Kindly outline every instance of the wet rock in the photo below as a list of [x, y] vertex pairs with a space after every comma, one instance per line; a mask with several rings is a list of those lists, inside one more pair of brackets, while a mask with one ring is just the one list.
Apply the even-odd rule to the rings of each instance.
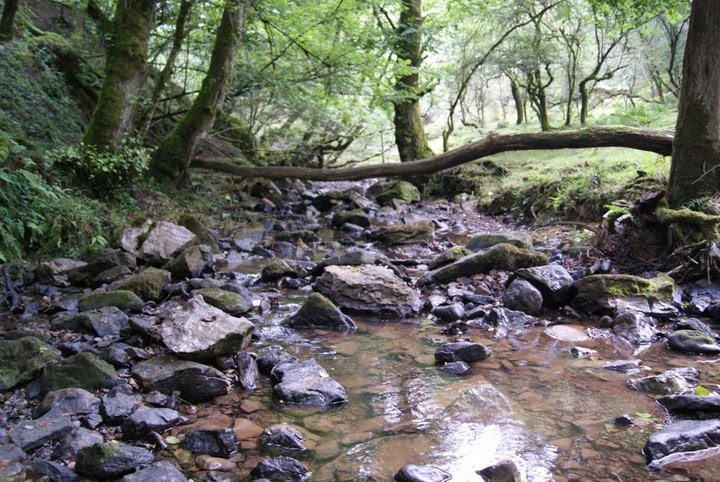
[[432, 312], [438, 319], [447, 322], [452, 322], [461, 319], [465, 317], [465, 310], [463, 305], [459, 303], [452, 303], [452, 304], [437, 306]]
[[618, 315], [614, 320], [611, 326], [613, 333], [623, 338], [629, 342], [636, 345], [650, 343], [655, 335], [655, 330], [650, 321], [641, 313], [629, 312], [625, 312]]
[[309, 479], [312, 474], [309, 469], [296, 460], [292, 458], [284, 456], [277, 457], [261, 461], [250, 473], [251, 477], [258, 479], [266, 479], [271, 482], [303, 481]]
[[314, 276], [320, 275], [327, 266], [351, 266], [381, 264], [389, 264], [387, 257], [380, 253], [364, 250], [356, 250], [337, 256], [330, 257], [323, 260], [317, 265], [313, 271]]
[[496, 328], [494, 337], [499, 338], [505, 337], [511, 333], [519, 333], [523, 331], [527, 328], [535, 325], [539, 322], [536, 318], [519, 311], [512, 310], [505, 308], [494, 308], [484, 317], [484, 322]]
[[383, 206], [391, 204], [393, 200], [400, 200], [409, 204], [415, 202], [419, 202], [421, 198], [418, 188], [412, 184], [406, 181], [396, 181], [385, 187], [376, 197], [376, 201]]
[[20, 422], [8, 432], [13, 443], [25, 451], [31, 450], [41, 446], [51, 441], [57, 440], [72, 430], [72, 423], [70, 419], [62, 413], [60, 409], [56, 408], [51, 410], [41, 417], [34, 420]]
[[84, 261], [66, 258], [57, 258], [50, 261], [39, 263], [35, 270], [35, 272], [41, 282], [61, 285], [66, 284], [65, 275], [74, 270], [88, 265]]
[[648, 392], [657, 395], [668, 395], [676, 393], [680, 393], [695, 388], [699, 383], [700, 373], [698, 369], [691, 367], [685, 368], [675, 368], [654, 376], [650, 376], [638, 379], [633, 379], [626, 381], [629, 387], [636, 390]]
[[687, 420], [673, 423], [650, 435], [643, 449], [646, 459], [648, 463], [674, 453], [702, 450], [720, 445], [720, 420], [709, 420], [705, 421]]
[[250, 339], [250, 335], [255, 327], [251, 322], [244, 318], [233, 317], [221, 310], [211, 306], [203, 300], [201, 295], [188, 300], [185, 307], [179, 307], [170, 313], [160, 328], [160, 335], [164, 344], [174, 353], [185, 358], [199, 360], [208, 358], [232, 355], [243, 349]]
[[144, 439], [153, 431], [160, 433], [178, 424], [185, 419], [176, 411], [166, 408], [162, 408], [140, 407], [122, 422], [123, 439]]
[[27, 454], [20, 448], [16, 445], [11, 443], [6, 443], [4, 444], [0, 444], [0, 465], [4, 465], [9, 463], [21, 461], [20, 462], [27, 460]]
[[699, 280], [688, 291], [689, 302], [688, 307], [690, 312], [699, 315], [704, 314], [707, 309], [712, 305], [720, 303], [720, 285], [715, 283], [710, 283], [706, 280]]
[[46, 393], [64, 388], [81, 388], [92, 391], [104, 388], [111, 388], [124, 382], [117, 374], [113, 367], [90, 352], [84, 352], [72, 356], [56, 364], [48, 365], [40, 378], [41, 393]]
[[[196, 458], [196, 465], [203, 470], [219, 472], [229, 472], [233, 471], [237, 468], [236, 464], [231, 461], [224, 458], [214, 457], [207, 455], [201, 455]], [[220, 480], [227, 480], [224, 476]], [[217, 480], [215, 475], [212, 480]]]
[[104, 441], [103, 436], [99, 432], [82, 427], [78, 427], [73, 429], [70, 433], [62, 437], [55, 445], [52, 454], [55, 459], [73, 459], [79, 450]]
[[272, 348], [263, 353], [258, 357], [257, 361], [260, 372], [269, 376], [274, 367], [282, 363], [291, 362], [298, 362], [297, 358], [282, 350], [282, 347], [269, 347]]
[[163, 269], [170, 272], [173, 280], [180, 280], [188, 278], [199, 278], [203, 272], [210, 270], [212, 259], [212, 250], [210, 246], [202, 244], [187, 248], [164, 265]]
[[273, 388], [273, 398], [279, 402], [285, 402], [299, 405], [317, 407], [329, 407], [341, 405], [347, 402], [347, 396], [343, 387], [328, 374], [313, 358], [302, 362], [287, 362], [276, 365], [272, 371], [273, 380], [275, 384]]
[[103, 271], [93, 278], [93, 286], [98, 287], [105, 284], [109, 284], [114, 282], [120, 278], [126, 277], [132, 274], [132, 270], [126, 266], [121, 265], [119, 266], [115, 266], [104, 271]]
[[717, 344], [714, 338], [701, 331], [691, 330], [677, 330], [670, 334], [668, 338], [668, 345], [675, 350], [686, 353], [698, 354], [715, 355], [720, 354], [720, 345]]
[[56, 462], [41, 459], [33, 461], [30, 467], [33, 471], [47, 477], [54, 482], [74, 482], [80, 479], [79, 477], [74, 471], [67, 467]]
[[91, 393], [85, 390], [78, 388], [65, 388], [48, 393], [36, 408], [34, 416], [37, 417], [42, 416], [54, 408], [59, 409], [64, 415], [71, 416], [86, 416], [91, 415], [96, 416], [99, 414], [100, 400]]
[[196, 295], [200, 295], [206, 303], [219, 309], [233, 316], [239, 316], [252, 310], [252, 305], [240, 294], [222, 289], [198, 289], [191, 294]]
[[354, 312], [365, 313], [373, 316], [402, 318], [418, 314], [423, 304], [418, 291], [407, 286], [391, 269], [374, 265], [362, 265], [357, 267], [343, 266], [326, 266], [324, 273], [315, 281], [314, 289], [324, 295], [340, 307]]
[[662, 396], [656, 400], [662, 405], [674, 416], [686, 416], [695, 419], [720, 418], [720, 395], [714, 394], [704, 396], [684, 394]]
[[271, 449], [276, 449], [295, 452], [307, 450], [307, 447], [303, 443], [305, 438], [302, 432], [295, 426], [283, 423], [270, 426], [265, 429], [260, 436], [260, 441], [262, 445]]
[[162, 460], [128, 475], [124, 476], [119, 482], [187, 482], [188, 479], [170, 462], [166, 460]]
[[536, 315], [540, 313], [542, 308], [543, 300], [542, 293], [528, 281], [518, 278], [511, 282], [505, 291], [503, 298], [503, 303], [507, 308], [523, 312], [530, 315]]
[[683, 317], [675, 321], [674, 326], [674, 330], [692, 330], [699, 331], [708, 335], [714, 338], [717, 336], [716, 334], [707, 324], [696, 318]]
[[350, 223], [365, 228], [370, 227], [371, 223], [370, 216], [361, 209], [353, 209], [355, 210], [343, 211], [334, 214], [331, 223], [335, 227], [339, 227], [347, 223]]
[[614, 307], [614, 311], [618, 313], [628, 311], [638, 312], [657, 319], [668, 319], [678, 316], [679, 312], [677, 308], [672, 303], [664, 301], [658, 301], [651, 297], [637, 296], [619, 299], [615, 299], [612, 303]]
[[234, 431], [228, 427], [223, 429], [195, 429], [186, 433], [183, 441], [181, 442], [181, 446], [189, 450], [194, 454], [206, 454], [225, 458], [229, 457], [236, 452], [239, 443]]
[[429, 270], [434, 270], [440, 267], [447, 265], [460, 259], [472, 253], [469, 249], [462, 247], [454, 247], [448, 249], [439, 255], [432, 259], [428, 265]]
[[305, 301], [297, 313], [285, 320], [283, 323], [293, 328], [308, 328], [319, 327], [337, 329], [352, 330], [358, 328], [353, 320], [345, 314], [327, 298], [321, 294], [317, 293], [312, 293]]
[[131, 446], [123, 443], [115, 442], [110, 442], [93, 445], [82, 449], [77, 453], [75, 471], [82, 476], [98, 479], [110, 479], [117, 478], [135, 471], [139, 466], [151, 463], [154, 458], [153, 454], [144, 448]]
[[284, 260], [273, 260], [262, 269], [261, 276], [261, 282], [268, 283], [276, 282], [285, 277], [290, 277], [294, 278], [297, 277], [297, 271], [286, 263]]
[[67, 330], [90, 333], [99, 337], [112, 336], [117, 336], [129, 330], [128, 316], [118, 308], [114, 306], [108, 306], [76, 314], [63, 312], [55, 316], [50, 323], [53, 330]]
[[533, 249], [532, 240], [529, 235], [517, 232], [506, 232], [502, 233], [479, 233], [473, 236], [465, 247], [472, 252], [476, 252], [487, 249], [500, 244], [510, 244], [519, 248], [529, 250]]
[[144, 303], [135, 293], [125, 290], [114, 290], [116, 291], [96, 292], [90, 293], [81, 297], [78, 303], [78, 310], [85, 311], [95, 310], [100, 308], [113, 306], [121, 310], [136, 313], [140, 312]]
[[469, 421], [475, 423], [489, 423], [509, 420], [513, 413], [512, 409], [508, 400], [501, 392], [491, 385], [487, 383], [481, 383], [465, 391], [459, 396], [449, 405], [445, 409], [441, 415], [442, 419], [451, 419], [458, 422]]
[[276, 241], [281, 242], [285, 242], [294, 244], [300, 241], [309, 244], [315, 243], [320, 241], [319, 235], [313, 231], [309, 230], [297, 230], [295, 231], [283, 231], [278, 233], [275, 237]]
[[142, 396], [135, 394], [125, 385], [121, 385], [110, 390], [108, 394], [102, 396], [100, 412], [106, 423], [111, 424], [120, 424], [125, 418], [129, 417], [142, 402]]
[[420, 221], [410, 224], [398, 224], [385, 226], [375, 231], [373, 235], [380, 244], [387, 246], [393, 246], [405, 244], [409, 244], [423, 242], [430, 242], [434, 240], [434, 230], [432, 222], [428, 221]]
[[319, 194], [312, 199], [311, 203], [319, 212], [326, 212], [331, 210], [336, 205], [341, 203], [350, 201], [349, 195], [347, 193], [343, 193], [336, 190], [331, 190], [320, 194]]
[[160, 266], [168, 262], [177, 254], [196, 242], [196, 235], [186, 228], [166, 221], [160, 221], [151, 230], [139, 250], [138, 255], [152, 264]]
[[453, 281], [461, 277], [465, 277], [487, 273], [492, 270], [501, 270], [514, 271], [523, 268], [547, 264], [547, 258], [544, 254], [517, 247], [506, 243], [493, 246], [486, 251], [477, 252], [462, 258], [455, 262], [426, 273], [419, 279], [418, 284], [423, 285], [446, 283]]
[[574, 289], [578, 291], [572, 302], [572, 306], [588, 313], [610, 313], [618, 309], [618, 302], [636, 297], [653, 302], [665, 302], [670, 303], [673, 299], [674, 283], [672, 279], [666, 276], [661, 276], [651, 279], [647, 279], [629, 275], [619, 274], [601, 274], [597, 275], [590, 275], [575, 282]]
[[574, 358], [585, 359], [595, 358], [597, 355], [597, 351], [595, 350], [583, 347], [571, 347], [570, 352]]
[[[568, 342], [576, 343], [589, 341], [590, 337], [586, 333], [583, 327], [569, 325], [559, 324], [547, 327], [544, 331], [545, 334], [555, 339]], [[582, 354], [583, 350], [579, 350], [579, 354]]]
[[490, 357], [492, 353], [490, 348], [481, 344], [469, 342], [457, 342], [446, 344], [438, 348], [435, 352], [435, 360], [438, 362], [450, 362], [463, 361], [469, 363], [481, 361]]
[[121, 248], [130, 253], [136, 254], [139, 246], [139, 240], [147, 235], [154, 224], [152, 220], [146, 219], [141, 224], [133, 226], [126, 227], [121, 234], [120, 243]]
[[517, 466], [512, 460], [504, 460], [476, 472], [483, 477], [486, 482], [522, 482], [523, 479]]
[[631, 375], [634, 374], [639, 373], [643, 365], [642, 360], [637, 359], [635, 360], [617, 360], [609, 362], [602, 366], [603, 370], [604, 369], [615, 371]]
[[257, 382], [259, 379], [259, 370], [256, 358], [246, 352], [238, 352], [235, 357], [235, 362], [237, 370], [237, 383], [243, 390], [250, 391], [255, 390]]
[[399, 482], [444, 482], [452, 479], [451, 475], [442, 469], [429, 465], [418, 465], [410, 464], [405, 466], [396, 473], [394, 477], [394, 481]]
[[218, 396], [227, 394], [230, 388], [230, 380], [221, 372], [214, 368], [191, 361], [179, 360], [169, 356], [161, 356], [136, 364], [132, 369], [132, 376], [147, 390], [156, 390], [166, 394], [171, 394], [175, 391], [179, 392], [182, 399], [192, 403], [208, 400]]
[[440, 367], [439, 366], [439, 370], [447, 374], [455, 376], [463, 376], [469, 374], [470, 370], [470, 366], [463, 361], [448, 362]]
[[140, 297], [143, 301], [160, 301], [163, 297], [164, 286], [171, 282], [171, 273], [167, 270], [150, 267], [140, 273], [120, 281], [112, 286], [113, 289], [131, 291]]
[[574, 282], [572, 277], [563, 266], [556, 264], [541, 266], [517, 270], [515, 274], [518, 277], [528, 281], [541, 292], [545, 305], [556, 307], [566, 304], [570, 299]]
[[29, 336], [14, 340], [0, 340], [0, 384], [0, 391], [8, 390], [37, 378], [44, 367], [57, 359], [58, 355], [51, 347], [35, 337]]

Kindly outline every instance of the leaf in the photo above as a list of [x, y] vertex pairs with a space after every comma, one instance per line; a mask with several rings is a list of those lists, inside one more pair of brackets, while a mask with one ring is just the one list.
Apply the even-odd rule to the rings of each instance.
[[172, 435], [170, 436], [165, 437], [165, 442], [166, 442], [171, 445], [178, 445], [180, 442], [180, 440], [175, 436]]
[[652, 414], [645, 412], [636, 412], [635, 415], [639, 418], [645, 420], [649, 420], [652, 418]]
[[606, 432], [611, 433], [616, 431], [614, 424], [611, 424], [609, 423], [604, 425]]
[[710, 391], [702, 385], [697, 385], [699, 386], [696, 386], [694, 391], [696, 395], [704, 397], [710, 395]]

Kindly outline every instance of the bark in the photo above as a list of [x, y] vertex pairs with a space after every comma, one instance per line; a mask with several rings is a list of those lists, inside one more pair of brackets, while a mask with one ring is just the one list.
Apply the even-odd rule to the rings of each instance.
[[19, 0], [5, 0], [1, 18], [0, 19], [0, 41], [8, 41], [12, 40], [15, 20], [19, 5]]
[[234, 70], [237, 54], [244, 31], [245, 21], [253, 0], [226, 0], [222, 18], [217, 32], [209, 67], [200, 91], [190, 109], [162, 142], [154, 154], [151, 164], [151, 171], [155, 177], [180, 181], [186, 178], [188, 169], [194, 153], [211, 129], [227, 95]]
[[552, 149], [608, 147], [625, 147], [654, 152], [664, 156], [671, 155], [673, 136], [671, 132], [622, 127], [598, 127], [585, 129], [553, 132], [501, 135], [494, 134], [445, 153], [430, 158], [409, 163], [397, 163], [328, 170], [291, 167], [256, 167], [244, 166], [216, 160], [194, 160], [192, 167], [212, 169], [248, 178], [264, 177], [270, 179], [293, 178], [326, 181], [350, 181], [381, 177], [404, 177], [429, 174], [455, 167], [488, 156], [508, 151]]
[[511, 92], [515, 106], [516, 112], [516, 125], [521, 125], [524, 121], [524, 105], [522, 93], [519, 85], [516, 79], [513, 77], [508, 76], [510, 80], [511, 84]]
[[148, 0], [118, 0], [112, 27], [112, 38], [108, 49], [105, 68], [105, 75], [98, 102], [90, 120], [83, 142], [87, 145], [102, 149], [113, 146], [133, 131], [137, 113], [138, 103], [134, 101], [146, 79], [148, 43], [156, 2]]
[[715, 0], [694, 0], [692, 4], [688, 35], [683, 64], [683, 71], [675, 140], [673, 151], [669, 187], [669, 199], [671, 206], [677, 207], [697, 198], [715, 195], [720, 187], [720, 48], [720, 11]]
[[397, 39], [396, 46], [396, 52], [398, 60], [409, 63], [411, 72], [398, 78], [396, 84], [396, 89], [400, 98], [394, 104], [394, 119], [395, 137], [401, 162], [407, 162], [425, 158], [433, 154], [428, 143], [420, 113], [419, 96], [420, 90], [419, 71], [422, 61], [422, 38], [421, 31], [424, 20], [422, 16], [421, 0], [403, 0], [401, 13], [396, 32]]
[[545, 64], [544, 68], [548, 76], [547, 82], [543, 82], [542, 73], [539, 67], [535, 67], [528, 72], [527, 83], [527, 90], [532, 106], [538, 117], [542, 132], [550, 131], [551, 127], [549, 119], [547, 97], [547, 89], [552, 83], [554, 79], [550, 69], [549, 64]]

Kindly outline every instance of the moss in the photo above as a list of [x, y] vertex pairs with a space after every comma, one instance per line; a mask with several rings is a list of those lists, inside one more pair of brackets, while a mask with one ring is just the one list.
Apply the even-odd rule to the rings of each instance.
[[37, 338], [29, 336], [18, 340], [0, 341], [0, 390], [6, 390], [31, 380], [36, 377], [45, 366], [56, 360], [57, 354], [47, 345]]
[[183, 213], [178, 220], [178, 224], [186, 228], [197, 236], [197, 244], [204, 244], [210, 246], [215, 252], [219, 249], [217, 241], [210, 234], [207, 227], [204, 224], [197, 216], [187, 213]]
[[120, 282], [115, 288], [119, 290], [125, 290], [133, 292], [145, 301], [158, 301], [162, 299], [164, 286], [171, 282], [171, 272], [161, 269], [150, 267], [140, 273]]
[[252, 310], [252, 307], [244, 297], [236, 293], [220, 289], [205, 288], [197, 290], [196, 293], [202, 296], [207, 303], [233, 316], [239, 316]]
[[383, 205], [389, 204], [394, 199], [398, 199], [408, 203], [419, 202], [421, 198], [418, 188], [412, 184], [406, 181], [397, 181], [384, 190], [377, 198], [377, 202]]
[[139, 312], [143, 306], [143, 300], [131, 291], [123, 290], [114, 290], [116, 291], [98, 292], [91, 293], [82, 297], [79, 302], [78, 307], [80, 311], [86, 311], [107, 306], [114, 306], [124, 311]]

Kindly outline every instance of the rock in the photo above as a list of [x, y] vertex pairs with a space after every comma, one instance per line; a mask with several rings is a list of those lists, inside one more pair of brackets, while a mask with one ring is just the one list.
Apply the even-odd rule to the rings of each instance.
[[92, 391], [104, 388], [108, 389], [125, 382], [117, 374], [113, 367], [90, 352], [84, 352], [72, 356], [56, 364], [48, 365], [40, 378], [41, 393], [46, 393], [64, 388], [81, 388]]
[[501, 392], [491, 385], [487, 383], [481, 383], [471, 388], [466, 390], [460, 395], [449, 405], [444, 410], [440, 415], [441, 419], [450, 419], [461, 423], [466, 422], [490, 424], [495, 422], [506, 421], [510, 419], [513, 413], [512, 409], [509, 402]]
[[613, 321], [611, 327], [614, 334], [623, 338], [629, 342], [636, 345], [650, 343], [655, 335], [655, 329], [646, 317], [642, 313], [638, 313], [626, 311], [618, 315]]
[[313, 274], [317, 276], [321, 274], [324, 269], [328, 266], [351, 266], [381, 264], [389, 265], [389, 260], [383, 254], [371, 251], [363, 250], [359, 250], [355, 251], [351, 251], [341, 255], [327, 258], [321, 261], [313, 270]]
[[152, 264], [160, 266], [168, 262], [177, 254], [196, 242], [196, 235], [184, 227], [165, 221], [160, 221], [151, 230], [139, 250], [139, 256]]
[[153, 454], [144, 448], [131, 446], [123, 443], [115, 442], [110, 442], [93, 445], [82, 449], [77, 453], [75, 471], [82, 476], [97, 479], [114, 479], [135, 471], [139, 466], [151, 463], [154, 458]]
[[161, 356], [136, 364], [132, 369], [132, 376], [147, 390], [156, 390], [166, 394], [171, 394], [175, 391], [179, 391], [181, 398], [191, 403], [208, 400], [218, 396], [227, 394], [230, 388], [230, 381], [223, 373], [216, 369], [199, 363], [183, 360], [179, 360], [169, 356]]
[[450, 362], [463, 361], [469, 363], [484, 360], [491, 356], [492, 352], [490, 348], [480, 344], [469, 342], [456, 342], [443, 345], [435, 351], [435, 360], [438, 362]]
[[196, 465], [203, 470], [221, 472], [229, 472], [234, 471], [237, 467], [237, 465], [231, 461], [224, 458], [214, 457], [207, 455], [201, 455], [196, 458]]
[[302, 362], [286, 362], [275, 366], [272, 371], [273, 380], [275, 384], [273, 388], [273, 397], [276, 401], [321, 408], [337, 406], [346, 403], [348, 399], [344, 389], [338, 382], [331, 378], [328, 374], [313, 358]]
[[701, 450], [720, 445], [720, 420], [709, 420], [705, 421], [687, 420], [673, 423], [650, 435], [643, 449], [647, 463], [655, 461], [673, 453], [686, 452]]
[[203, 272], [210, 269], [212, 261], [212, 250], [210, 246], [203, 244], [194, 246], [185, 249], [172, 259], [163, 265], [163, 269], [171, 273], [172, 280], [181, 280], [187, 278], [199, 278]]
[[486, 250], [500, 244], [510, 244], [519, 248], [529, 250], [533, 250], [532, 240], [530, 236], [526, 234], [517, 232], [506, 232], [502, 233], [479, 233], [473, 236], [465, 247], [470, 251], [475, 252]]
[[135, 394], [125, 386], [121, 385], [110, 390], [110, 392], [101, 397], [101, 407], [100, 411], [105, 422], [112, 425], [119, 424], [126, 418], [130, 416], [142, 402], [142, 396]]
[[331, 210], [334, 206], [343, 202], [351, 201], [348, 194], [340, 192], [336, 190], [331, 190], [320, 194], [319, 194], [312, 199], [311, 203], [319, 212], [326, 212]]
[[172, 352], [182, 357], [197, 360], [232, 355], [243, 349], [250, 339], [250, 335], [254, 330], [255, 326], [245, 318], [236, 318], [217, 308], [211, 306], [203, 300], [201, 295], [188, 300], [185, 307], [179, 307], [170, 313], [160, 328], [160, 335], [163, 342]]
[[229, 457], [236, 452], [239, 443], [234, 431], [228, 427], [221, 429], [195, 429], [186, 433], [184, 439], [181, 443], [181, 446], [189, 450], [194, 454], [204, 454], [221, 457]]
[[279, 242], [285, 242], [295, 244], [301, 241], [305, 243], [310, 244], [320, 241], [319, 235], [313, 231], [309, 230], [298, 230], [294, 231], [283, 231], [276, 234], [275, 239]]
[[282, 260], [273, 260], [262, 269], [261, 276], [261, 281], [265, 283], [270, 283], [278, 281], [285, 277], [290, 277], [294, 278], [297, 277], [297, 271], [288, 265], [286, 261]]
[[116, 291], [98, 292], [90, 293], [81, 297], [78, 304], [79, 311], [88, 311], [98, 309], [104, 307], [114, 306], [123, 311], [128, 311], [136, 313], [141, 311], [144, 303], [135, 293], [125, 290], [114, 290]]
[[0, 466], [3, 465], [14, 462], [23, 461], [27, 460], [27, 454], [20, 448], [16, 445], [11, 443], [0, 444]]
[[26, 481], [27, 477], [25, 466], [16, 462], [0, 468], [0, 479], [4, 482], [22, 482]]
[[418, 465], [410, 464], [405, 466], [396, 473], [394, 477], [394, 481], [399, 482], [444, 482], [452, 479], [451, 475], [443, 470], [430, 465]]
[[278, 346], [274, 347], [270, 347], [271, 349], [263, 353], [258, 357], [257, 361], [260, 372], [269, 376], [274, 367], [282, 363], [291, 362], [298, 362], [297, 358], [282, 350], [282, 348]]
[[589, 359], [596, 358], [598, 354], [596, 350], [591, 349], [583, 347], [571, 347], [570, 351], [571, 355], [575, 358], [584, 359]]
[[66, 388], [50, 392], [45, 396], [35, 410], [35, 417], [42, 416], [54, 408], [59, 409], [61, 413], [67, 416], [73, 416], [99, 414], [100, 400], [91, 393], [85, 390], [78, 388]]
[[575, 343], [588, 341], [591, 339], [586, 333], [582, 326], [560, 325], [553, 325], [548, 327], [544, 331], [545, 334], [555, 339], [567, 342]]
[[189, 480], [169, 461], [163, 460], [125, 476], [119, 482], [146, 482], [150, 481], [155, 482], [186, 482]]
[[503, 303], [507, 308], [523, 312], [530, 315], [536, 315], [540, 313], [542, 308], [543, 300], [542, 293], [527, 280], [516, 278], [507, 288], [503, 296]]
[[50, 480], [54, 482], [74, 482], [80, 479], [79, 477], [74, 471], [67, 467], [58, 463], [52, 461], [40, 459], [33, 461], [30, 467], [36, 473], [46, 476]]
[[126, 277], [132, 274], [132, 271], [129, 267], [122, 265], [118, 266], [115, 266], [104, 271], [100, 273], [93, 278], [93, 286], [97, 287], [101, 286], [105, 284], [109, 284], [114, 282], [120, 278]]
[[514, 271], [518, 269], [547, 264], [547, 258], [544, 254], [517, 247], [508, 243], [504, 243], [493, 246], [486, 251], [474, 253], [464, 257], [450, 264], [424, 274], [418, 281], [418, 285], [424, 285], [446, 283], [453, 281], [461, 277], [472, 276], [478, 274], [485, 274], [492, 270], [501, 270]]
[[694, 318], [683, 317], [675, 321], [674, 326], [674, 330], [693, 330], [701, 332], [713, 338], [717, 337], [716, 333], [705, 323], [698, 319]]
[[305, 438], [303, 434], [299, 429], [292, 425], [283, 423], [273, 425], [265, 429], [260, 436], [260, 443], [264, 446], [268, 448], [294, 452], [307, 450], [307, 447], [303, 443]]
[[572, 277], [563, 266], [555, 264], [534, 267], [517, 270], [514, 276], [527, 280], [536, 288], [541, 292], [545, 304], [549, 306], [556, 307], [562, 306], [567, 303], [570, 299], [574, 282]]
[[178, 224], [186, 228], [196, 236], [196, 241], [198, 245], [205, 245], [209, 247], [211, 251], [218, 251], [219, 249], [217, 238], [217, 235], [212, 232], [198, 217], [188, 213], [183, 213], [178, 220]]
[[9, 436], [13, 443], [25, 451], [31, 450], [39, 447], [51, 441], [57, 440], [72, 430], [72, 421], [62, 413], [60, 409], [54, 408], [38, 419], [29, 421], [22, 421], [9, 431]]
[[259, 379], [259, 370], [256, 358], [246, 352], [239, 352], [235, 357], [235, 362], [237, 369], [237, 383], [243, 390], [250, 391], [255, 390], [257, 382]]
[[639, 373], [643, 365], [642, 360], [636, 359], [638, 360], [618, 360], [612, 361], [602, 366], [603, 370], [604, 369], [615, 371], [631, 375], [634, 374]]
[[704, 396], [684, 394], [677, 394], [673, 395], [669, 395], [658, 398], [657, 402], [664, 406], [672, 416], [676, 416], [680, 415], [695, 419], [720, 418], [720, 395], [714, 394]]
[[668, 338], [668, 345], [675, 350], [686, 353], [713, 355], [720, 354], [720, 347], [712, 337], [702, 331], [690, 330], [677, 330], [670, 334]]
[[511, 460], [504, 460], [502, 461], [478, 471], [476, 472], [487, 482], [522, 482], [523, 479], [517, 465]]
[[68, 280], [77, 285], [86, 285], [101, 273], [113, 268], [120, 266], [125, 266], [133, 271], [137, 266], [137, 262], [134, 255], [118, 250], [108, 250], [105, 254], [97, 258], [90, 263], [73, 270], [68, 275]]
[[90, 333], [99, 337], [112, 336], [117, 336], [129, 330], [128, 316], [118, 308], [114, 306], [106, 306], [104, 307], [75, 314], [62, 312], [54, 317], [51, 322], [51, 329], [56, 330], [67, 330]]
[[585, 277], [575, 282], [574, 289], [578, 291], [571, 305], [576, 308], [591, 314], [598, 313], [613, 313], [618, 307], [618, 302], [636, 297], [640, 297], [653, 302], [664, 302], [671, 303], [673, 299], [674, 283], [672, 279], [663, 275], [653, 279], [647, 279], [629, 275], [619, 274], [599, 274]]
[[429, 270], [434, 270], [443, 266], [447, 265], [460, 259], [471, 254], [473, 252], [468, 249], [463, 247], [454, 247], [448, 249], [439, 255], [432, 259], [428, 265]]
[[227, 313], [233, 316], [239, 316], [252, 310], [252, 305], [242, 296], [234, 292], [221, 289], [215, 289], [210, 288], [195, 290], [192, 294], [195, 296], [200, 295], [206, 303]]
[[334, 214], [331, 223], [335, 227], [339, 227], [347, 223], [350, 223], [365, 228], [370, 227], [371, 223], [370, 216], [361, 209], [353, 209], [355, 210], [343, 211]]
[[326, 266], [324, 273], [315, 281], [314, 289], [324, 295], [340, 307], [350, 311], [382, 317], [390, 317], [401, 318], [416, 315], [422, 307], [423, 303], [418, 291], [407, 286], [391, 269], [374, 265], [362, 265], [357, 267], [343, 266]]
[[688, 367], [686, 368], [677, 368], [666, 371], [658, 375], [645, 377], [638, 379], [633, 379], [626, 381], [629, 387], [636, 390], [648, 392], [655, 395], [668, 395], [676, 393], [680, 393], [695, 388], [699, 383], [700, 371], [696, 368]]
[[376, 196], [376, 201], [382, 205], [387, 205], [391, 204], [393, 200], [400, 200], [409, 204], [415, 202], [419, 202], [421, 198], [418, 188], [412, 184], [406, 181], [396, 181], [385, 187], [380, 194]]
[[153, 221], [148, 219], [142, 221], [142, 223], [137, 225], [126, 227], [121, 234], [120, 244], [121, 248], [130, 253], [136, 254], [140, 243], [139, 242], [140, 238], [145, 237], [150, 231], [153, 225]]
[[519, 311], [512, 310], [505, 308], [494, 308], [484, 317], [484, 322], [496, 328], [495, 334], [495, 338], [501, 338], [505, 337], [510, 333], [519, 333], [523, 331], [528, 327], [536, 325], [538, 321], [535, 317], [531, 316]]
[[710, 283], [706, 280], [700, 280], [692, 285], [688, 292], [689, 302], [689, 307], [690, 312], [698, 315], [702, 315], [712, 305], [720, 303], [720, 285], [716, 283]]
[[284, 456], [277, 457], [261, 461], [249, 474], [255, 479], [266, 479], [271, 482], [286, 482], [290, 481], [297, 482], [307, 480], [312, 474], [309, 469], [296, 460], [292, 458]]
[[63, 284], [62, 277], [72, 271], [85, 266], [89, 263], [79, 260], [64, 258], [57, 258], [50, 261], [39, 263], [35, 270], [39, 280], [44, 283]]
[[74, 458], [79, 450], [104, 441], [102, 434], [96, 431], [87, 429], [83, 427], [77, 427], [68, 434], [64, 436], [60, 439], [53, 452], [60, 458], [70, 459]]
[[432, 310], [432, 314], [442, 321], [447, 322], [451, 322], [465, 318], [465, 311], [464, 306], [460, 303], [451, 303], [451, 304], [439, 306]]
[[0, 391], [8, 390], [37, 378], [45, 366], [55, 361], [59, 355], [51, 347], [35, 337], [30, 336], [14, 340], [0, 340]]
[[177, 411], [167, 408], [161, 408], [141, 407], [136, 410], [127, 418], [122, 423], [123, 438], [133, 440], [144, 439], [153, 431], [160, 433], [178, 424], [184, 419]]
[[317, 293], [312, 293], [305, 301], [297, 313], [285, 320], [283, 323], [293, 328], [308, 328], [319, 327], [336, 329], [353, 330], [358, 327], [351, 318], [341, 312], [339, 308], [333, 304], [330, 300], [321, 294]]
[[171, 273], [167, 270], [150, 267], [138, 274], [122, 280], [113, 286], [114, 289], [131, 291], [140, 297], [143, 301], [160, 301], [163, 297], [163, 287], [171, 282]]
[[373, 235], [381, 245], [390, 246], [423, 242], [432, 242], [434, 239], [434, 230], [432, 222], [428, 221], [420, 221], [410, 224], [396, 224], [383, 227], [375, 231]]
[[447, 374], [455, 376], [463, 376], [469, 374], [470, 370], [470, 366], [463, 361], [456, 361], [454, 362], [447, 363], [438, 368], [439, 370]]

